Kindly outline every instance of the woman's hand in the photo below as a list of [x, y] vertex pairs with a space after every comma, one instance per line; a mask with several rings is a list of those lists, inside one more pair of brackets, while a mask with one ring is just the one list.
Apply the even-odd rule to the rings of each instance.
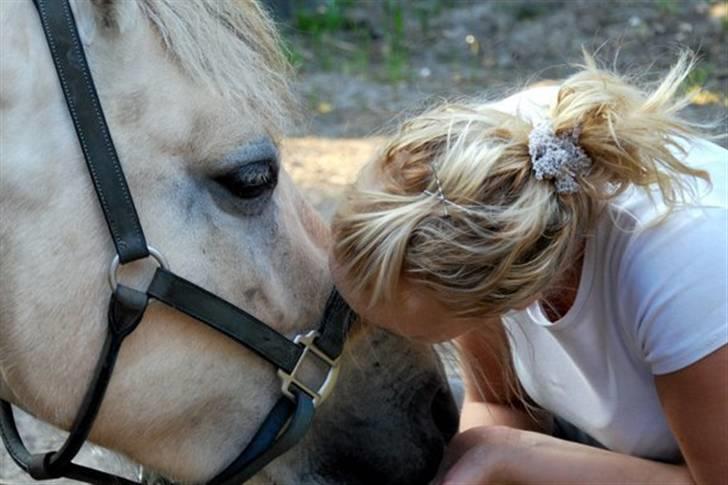
[[539, 433], [500, 426], [485, 426], [470, 429], [456, 436], [451, 443], [443, 461], [440, 485], [516, 484], [571, 483], [577, 484], [592, 483], [693, 484], [687, 467], [657, 462], [566, 441]]

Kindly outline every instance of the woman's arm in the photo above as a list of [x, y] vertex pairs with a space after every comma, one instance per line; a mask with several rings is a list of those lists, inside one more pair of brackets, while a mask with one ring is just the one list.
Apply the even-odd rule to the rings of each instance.
[[449, 468], [442, 483], [453, 484], [509, 483], [526, 484], [559, 483], [618, 483], [663, 484], [674, 483], [723, 484], [728, 474], [728, 407], [728, 347], [724, 347], [707, 357], [679, 371], [656, 378], [658, 392], [670, 425], [687, 463], [682, 465], [667, 464], [560, 440], [547, 435], [498, 426], [473, 428], [455, 438], [448, 451], [445, 466]]
[[695, 484], [686, 466], [661, 463], [562, 440], [539, 433], [497, 426], [474, 428], [456, 437], [451, 444], [445, 459], [446, 464], [453, 463], [445, 474], [442, 485], [531, 484], [583, 484], [594, 483], [655, 485], [680, 484]]
[[705, 484], [725, 484], [728, 479], [728, 346], [724, 346], [703, 359], [679, 371], [655, 377], [658, 394], [669, 424], [696, 483]]
[[526, 411], [526, 407], [514, 390], [517, 383], [506, 381], [509, 377], [515, 380], [511, 367], [506, 334], [499, 319], [484, 322], [483, 328], [468, 333], [458, 338], [457, 343], [464, 364], [464, 377], [465, 397], [460, 419], [460, 431], [462, 432], [474, 427], [499, 425], [526, 430], [543, 431], [545, 426], [541, 420]]

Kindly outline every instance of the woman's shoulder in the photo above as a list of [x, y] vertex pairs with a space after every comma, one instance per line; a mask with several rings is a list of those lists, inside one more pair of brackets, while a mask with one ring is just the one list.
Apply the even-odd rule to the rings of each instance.
[[[632, 187], [611, 202], [600, 221], [598, 230], [602, 239], [606, 237], [619, 242], [622, 247], [618, 277], [624, 277], [624, 271], [658, 274], [658, 267], [673, 267], [684, 263], [686, 272], [698, 262], [705, 259], [707, 268], [711, 262], [725, 256], [728, 245], [728, 150], [700, 138], [684, 143], [684, 162], [692, 168], [704, 170], [710, 177], [710, 182], [694, 177], [682, 176], [686, 190], [683, 201], [670, 209], [663, 201], [659, 189], [648, 190]], [[712, 270], [727, 272], [726, 268], [718, 266]]]
[[[635, 191], [616, 202], [610, 214], [600, 222], [607, 239], [618, 243], [601, 244], [608, 251], [610, 246], [620, 248], [611, 268], [614, 293], [628, 326], [653, 374], [663, 374], [683, 368], [725, 344], [728, 337], [725, 327], [728, 316], [728, 303], [725, 298], [728, 288], [728, 188], [726, 184], [728, 165], [728, 151], [708, 142], [696, 140], [690, 145], [686, 156], [690, 165], [707, 171], [711, 177], [711, 184], [691, 179], [696, 191], [693, 200], [668, 212], [660, 201], [658, 192]], [[633, 226], [627, 230], [619, 225]]]

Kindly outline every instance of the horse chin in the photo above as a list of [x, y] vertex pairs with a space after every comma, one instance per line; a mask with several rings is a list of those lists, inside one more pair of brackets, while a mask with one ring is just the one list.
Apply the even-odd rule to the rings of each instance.
[[301, 444], [275, 462], [260, 475], [264, 483], [293, 484], [302, 482], [325, 485], [344, 483], [351, 484], [425, 484], [430, 482], [438, 470], [446, 445], [456, 432], [459, 424], [459, 412], [438, 356], [431, 347], [412, 342], [380, 330], [369, 329], [358, 335], [344, 356], [338, 385], [329, 399], [320, 408], [314, 426]]
[[141, 476], [143, 483], [149, 485], [175, 485], [176, 482], [160, 473], [147, 469], [142, 469]]

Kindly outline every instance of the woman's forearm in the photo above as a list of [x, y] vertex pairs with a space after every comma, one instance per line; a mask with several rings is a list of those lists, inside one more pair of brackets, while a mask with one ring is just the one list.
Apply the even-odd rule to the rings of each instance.
[[468, 429], [481, 426], [495, 426], [500, 425], [518, 429], [542, 432], [548, 432], [543, 423], [523, 410], [515, 408], [509, 405], [472, 401], [466, 400], [462, 408], [460, 419], [460, 431], [462, 432]]
[[686, 465], [674, 465], [645, 459], [547, 437], [543, 440], [536, 436], [533, 445], [519, 446], [513, 456], [505, 457], [501, 469], [503, 482], [516, 484], [577, 483], [666, 484], [695, 484]]
[[561, 440], [545, 434], [502, 426], [493, 425], [473, 428], [455, 437], [451, 443], [443, 463], [443, 478], [441, 483], [447, 485], [478, 484], [515, 484], [519, 485], [572, 484], [653, 484], [665, 485], [682, 484], [691, 485], [695, 483], [686, 465], [671, 465]]

